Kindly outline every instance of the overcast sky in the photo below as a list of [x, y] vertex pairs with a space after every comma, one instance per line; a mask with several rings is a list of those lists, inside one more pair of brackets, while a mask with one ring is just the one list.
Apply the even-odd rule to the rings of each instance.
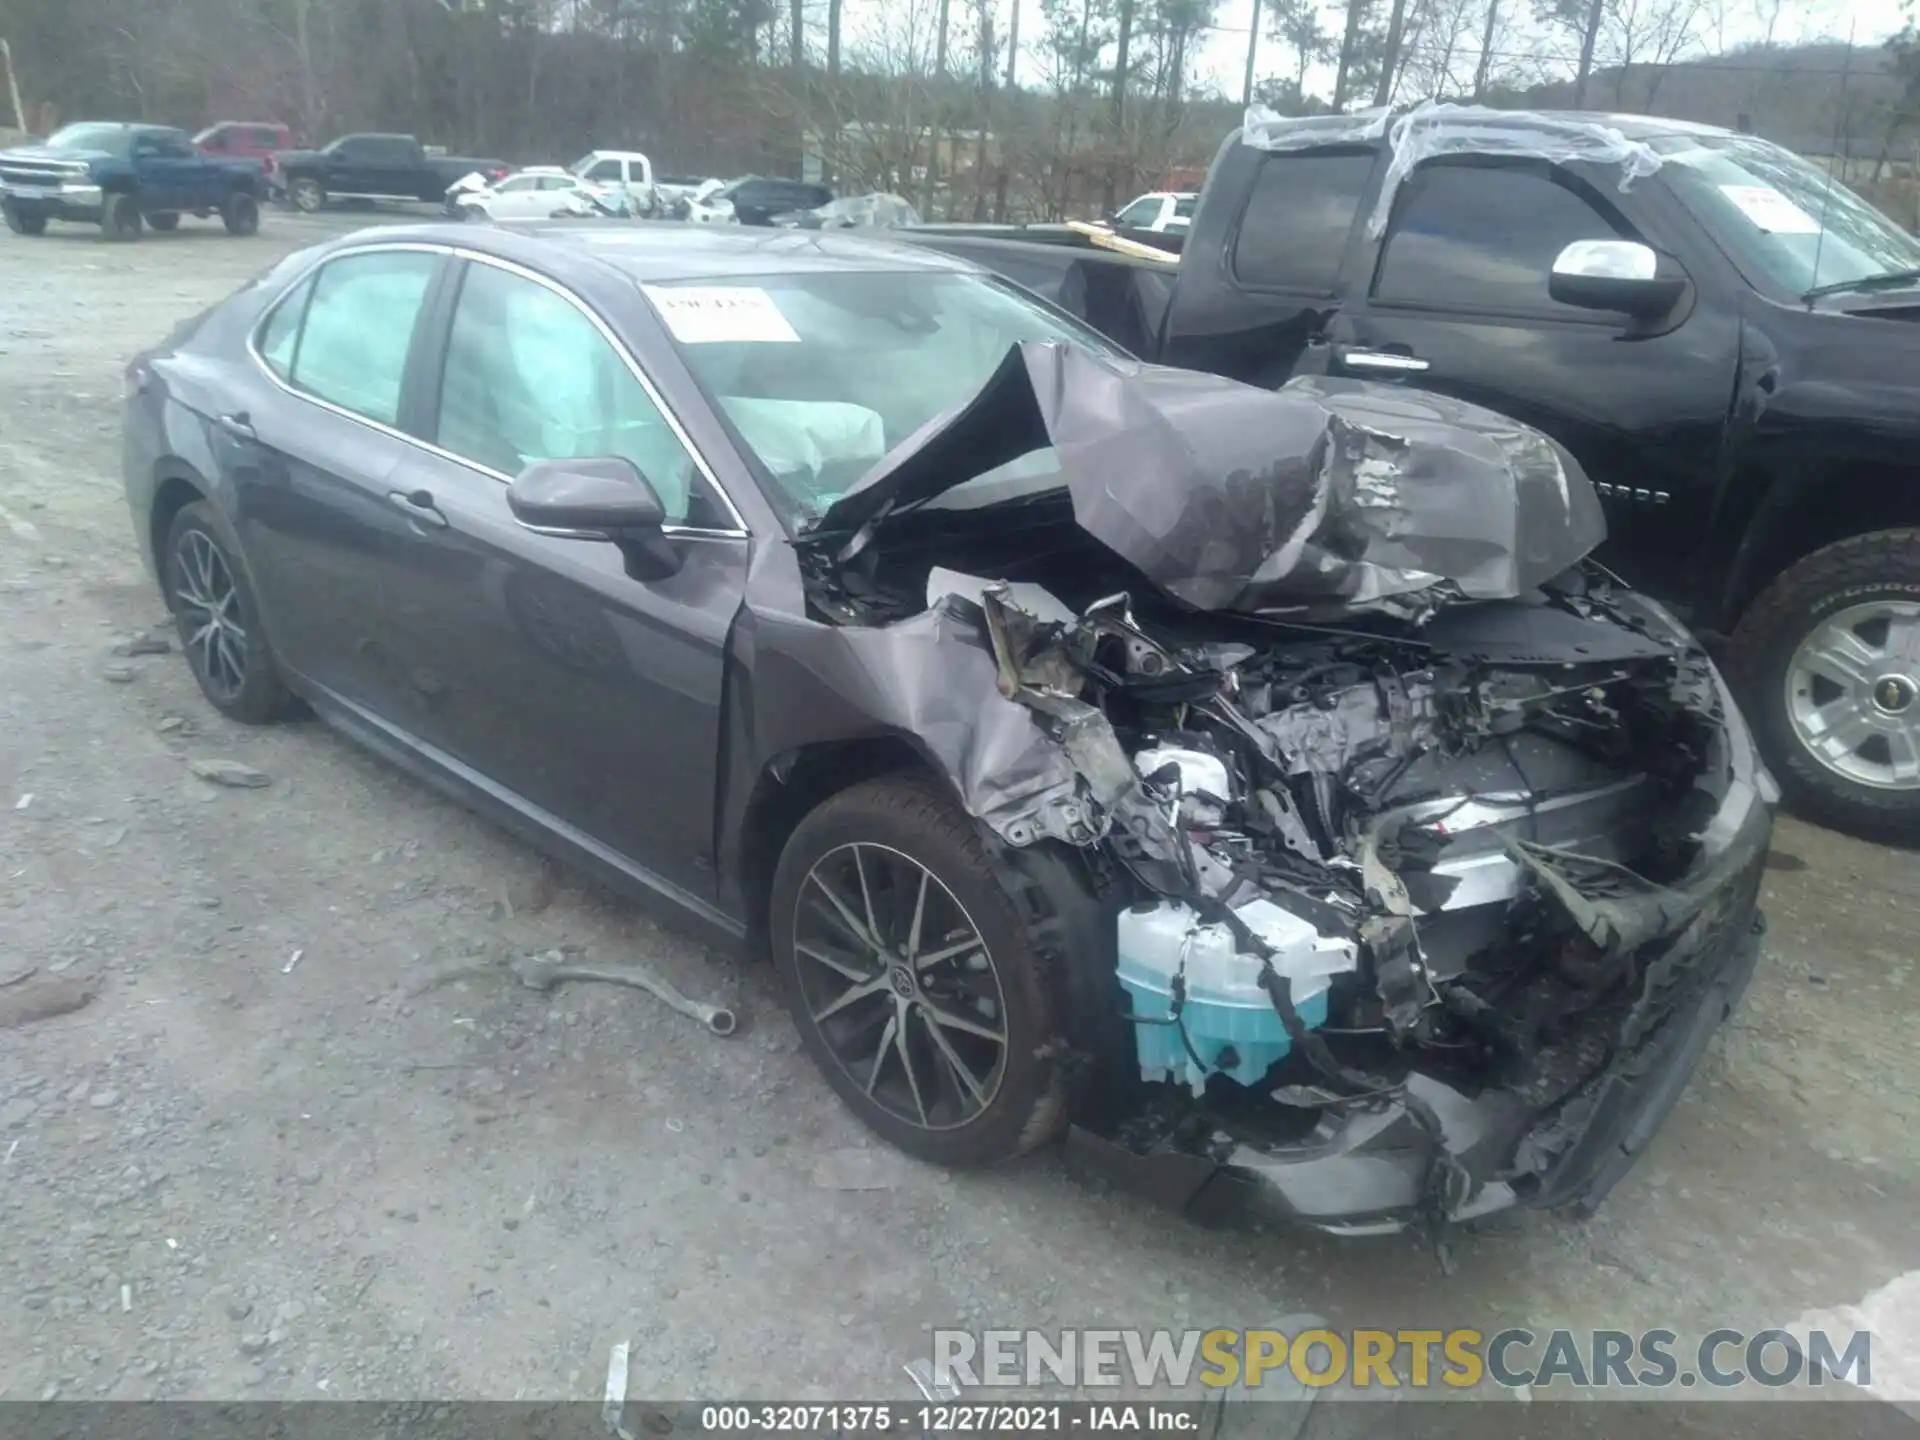
[[[1899, 29], [1902, 23], [1900, 0], [1819, 0], [1795, 5], [1793, 0], [1785, 0], [1775, 34], [1777, 42], [1792, 43], [1823, 38], [1846, 40], [1851, 26], [1857, 44], [1876, 44]], [[1236, 100], [1241, 92], [1253, 0], [1221, 0], [1195, 67], [1196, 80]], [[1044, 24], [1039, 0], [1021, 0], [1022, 56], [1018, 77], [1024, 85], [1040, 83], [1042, 76], [1034, 55]], [[1727, 19], [1715, 49], [1760, 40], [1765, 30], [1749, 8], [1755, 0], [1722, 0]], [[1261, 77], [1292, 73], [1293, 60], [1283, 45], [1263, 35], [1256, 73]], [[1308, 86], [1323, 93], [1331, 89], [1331, 73], [1311, 72]], [[1005, 35], [1013, 0], [998, 0], [1000, 34]], [[1342, 8], [1337, 3], [1329, 6], [1328, 29], [1337, 26]], [[890, 0], [866, 0], [873, 6], [886, 5]]]

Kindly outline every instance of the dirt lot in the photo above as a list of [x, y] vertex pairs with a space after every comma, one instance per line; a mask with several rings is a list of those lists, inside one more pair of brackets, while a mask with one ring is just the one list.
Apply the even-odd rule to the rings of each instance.
[[[222, 724], [200, 700], [178, 654], [116, 659], [115, 640], [164, 618], [135, 554], [117, 472], [121, 367], [132, 353], [296, 246], [360, 220], [271, 216], [261, 237], [235, 241], [207, 223], [119, 247], [75, 226], [0, 247], [0, 982], [28, 967], [89, 982], [98, 996], [78, 1013], [0, 1032], [0, 1397], [594, 1397], [613, 1341], [632, 1340], [634, 1394], [911, 1397], [903, 1370], [932, 1326], [1254, 1325], [1310, 1310], [1341, 1324], [1758, 1327], [1860, 1300], [1920, 1264], [1920, 999], [1917, 858], [1782, 821], [1768, 889], [1769, 952], [1750, 999], [1643, 1164], [1594, 1221], [1526, 1214], [1463, 1237], [1451, 1279], [1409, 1240], [1339, 1242], [1302, 1234], [1210, 1235], [1074, 1181], [1051, 1156], [996, 1174], [950, 1177], [873, 1148], [808, 1066], [763, 974], [703, 949], [570, 877], [311, 722], [259, 732]], [[505, 955], [560, 946], [647, 957], [693, 992], [751, 1012], [748, 1034], [721, 1042], [638, 993], [585, 985], [542, 998], [496, 973]], [[201, 758], [239, 759], [272, 777], [264, 789], [223, 789], [189, 770]]]

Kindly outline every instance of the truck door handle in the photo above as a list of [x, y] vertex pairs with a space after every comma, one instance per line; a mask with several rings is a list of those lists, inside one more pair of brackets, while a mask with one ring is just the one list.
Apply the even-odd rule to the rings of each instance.
[[215, 423], [223, 431], [234, 438], [247, 441], [255, 441], [258, 437], [246, 411], [220, 414], [215, 417]]
[[430, 492], [422, 489], [409, 492], [393, 491], [389, 493], [388, 500], [407, 514], [414, 523], [432, 528], [445, 528], [449, 523], [446, 516], [438, 509]]
[[1426, 372], [1430, 368], [1429, 361], [1405, 353], [1349, 348], [1338, 352], [1339, 363], [1346, 368], [1356, 371], [1384, 374], [1408, 375]]

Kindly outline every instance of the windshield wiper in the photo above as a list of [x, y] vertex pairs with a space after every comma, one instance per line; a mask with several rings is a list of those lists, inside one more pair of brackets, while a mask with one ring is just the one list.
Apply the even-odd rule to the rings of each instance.
[[1818, 286], [1806, 291], [1802, 297], [1803, 302], [1809, 302], [1826, 295], [1850, 291], [1867, 291], [1894, 288], [1912, 284], [1920, 284], [1920, 268], [1894, 271]]

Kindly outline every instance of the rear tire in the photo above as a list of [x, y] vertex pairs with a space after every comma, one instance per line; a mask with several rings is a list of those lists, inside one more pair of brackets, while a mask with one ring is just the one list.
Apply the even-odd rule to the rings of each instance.
[[108, 194], [104, 199], [101, 223], [102, 235], [109, 241], [130, 242], [139, 239], [143, 223], [143, 219], [136, 198], [130, 194]]
[[289, 200], [298, 211], [309, 214], [317, 213], [325, 207], [328, 197], [325, 187], [316, 179], [305, 177], [291, 181], [288, 190]]
[[[1908, 753], [1920, 759], [1920, 655], [1900, 653], [1898, 629], [1920, 637], [1920, 530], [1901, 529], [1850, 537], [1804, 558], [1779, 575], [1743, 613], [1729, 641], [1728, 669], [1765, 758], [1791, 807], [1812, 820], [1863, 838], [1908, 843], [1920, 842], [1920, 775], [1900, 778], [1891, 767]], [[1850, 683], [1838, 672], [1845, 666], [1861, 677]], [[1865, 739], [1847, 744], [1855, 730]]]
[[[874, 1132], [910, 1155], [961, 1168], [1006, 1161], [1032, 1150], [1058, 1134], [1067, 1120], [1069, 1093], [1051, 953], [990, 861], [981, 831], [932, 777], [908, 774], [881, 777], [834, 795], [799, 823], [780, 858], [770, 896], [770, 937], [775, 965], [801, 1042], [843, 1102]], [[881, 931], [880, 945], [863, 945], [833, 905], [836, 897]], [[916, 907], [925, 919], [917, 950], [912, 943]]]
[[164, 212], [147, 215], [147, 222], [153, 230], [164, 233], [175, 231], [179, 224], [181, 217], [178, 212]]
[[10, 201], [0, 207], [4, 212], [6, 227], [15, 234], [31, 237], [43, 235], [48, 222], [45, 213], [24, 209]]
[[184, 505], [171, 524], [162, 561], [167, 605], [174, 615], [183, 651], [205, 698], [225, 716], [247, 724], [268, 724], [288, 712], [292, 699], [282, 680], [261, 622], [254, 592], [238, 546], [218, 512], [204, 500]]
[[236, 236], [251, 236], [258, 232], [260, 224], [260, 213], [257, 200], [249, 193], [244, 191], [235, 191], [228, 196], [221, 206], [221, 217], [228, 234]]

